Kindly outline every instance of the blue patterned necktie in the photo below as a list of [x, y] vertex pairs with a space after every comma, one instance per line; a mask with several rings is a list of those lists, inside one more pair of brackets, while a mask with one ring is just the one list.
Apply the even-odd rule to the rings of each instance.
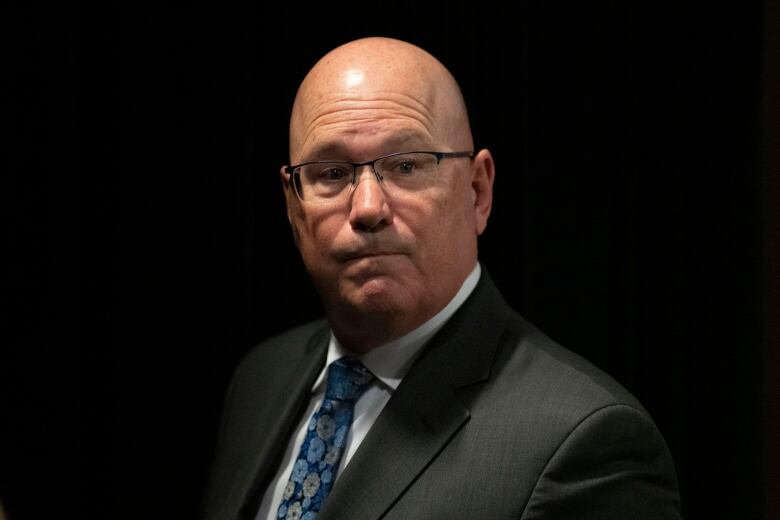
[[281, 503], [278, 509], [277, 518], [287, 520], [314, 520], [321, 508], [324, 500], [331, 490], [345, 446], [346, 438], [352, 421], [355, 402], [375, 377], [360, 361], [341, 358], [333, 362], [328, 368], [327, 381], [327, 388], [324, 400], [309, 422], [305, 438], [301, 446], [289, 480], [284, 490]]

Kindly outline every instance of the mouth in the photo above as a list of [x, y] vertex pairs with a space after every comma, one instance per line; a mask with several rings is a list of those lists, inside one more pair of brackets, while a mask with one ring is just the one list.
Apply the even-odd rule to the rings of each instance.
[[401, 253], [390, 251], [366, 251], [362, 252], [352, 252], [346, 253], [340, 256], [340, 260], [346, 263], [358, 261], [363, 259], [372, 258], [400, 255]]

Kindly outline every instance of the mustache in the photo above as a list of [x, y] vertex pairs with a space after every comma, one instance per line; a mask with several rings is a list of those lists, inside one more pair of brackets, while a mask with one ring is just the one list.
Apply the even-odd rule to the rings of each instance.
[[400, 240], [391, 238], [385, 238], [381, 239], [361, 240], [352, 241], [338, 246], [333, 250], [333, 255], [337, 260], [342, 261], [352, 260], [363, 257], [380, 255], [385, 254], [407, 254], [410, 248]]

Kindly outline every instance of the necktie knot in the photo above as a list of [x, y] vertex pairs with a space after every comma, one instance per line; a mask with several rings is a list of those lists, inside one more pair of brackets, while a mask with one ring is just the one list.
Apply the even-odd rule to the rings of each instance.
[[358, 360], [348, 359], [341, 358], [335, 361], [328, 367], [326, 397], [328, 399], [354, 403], [360, 396], [374, 378], [373, 374]]

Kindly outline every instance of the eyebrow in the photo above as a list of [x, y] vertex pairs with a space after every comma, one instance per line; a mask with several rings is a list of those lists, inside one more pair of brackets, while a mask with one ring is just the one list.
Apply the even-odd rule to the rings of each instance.
[[[348, 147], [341, 141], [324, 141], [315, 145], [306, 156], [306, 161], [321, 160], [323, 158], [344, 160], [348, 159], [350, 155]], [[415, 131], [404, 131], [390, 136], [382, 142], [380, 148], [387, 149], [399, 148], [409, 143], [424, 143], [428, 142], [428, 138], [422, 133]], [[397, 151], [413, 151], [411, 150], [394, 150]], [[386, 153], [394, 153], [390, 151]]]

